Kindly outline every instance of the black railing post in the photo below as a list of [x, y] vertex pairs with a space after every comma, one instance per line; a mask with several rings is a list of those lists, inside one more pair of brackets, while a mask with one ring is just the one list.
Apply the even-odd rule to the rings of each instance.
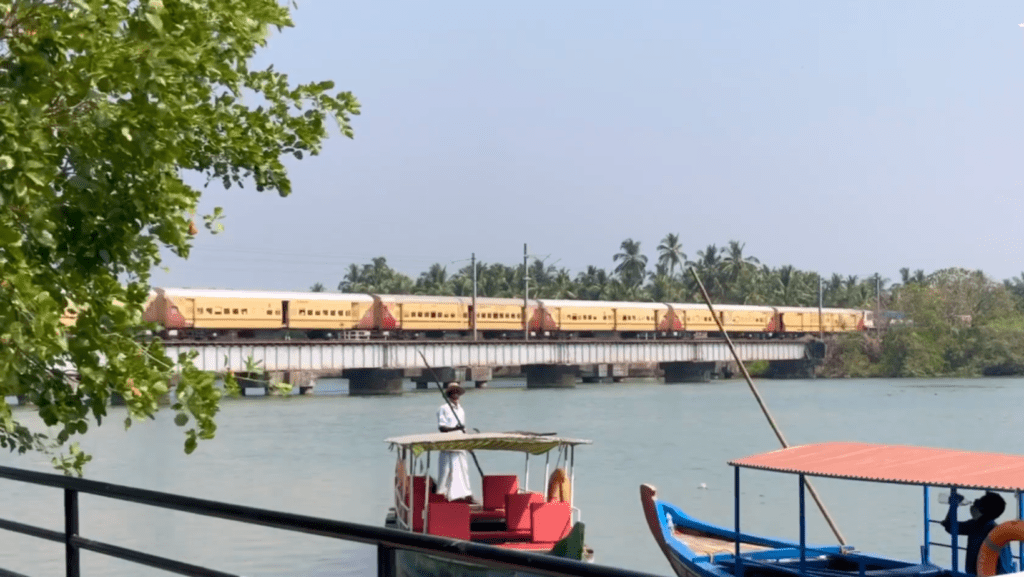
[[397, 551], [395, 548], [379, 543], [377, 547], [377, 557], [378, 577], [397, 577], [396, 561]]
[[80, 553], [78, 547], [72, 542], [72, 538], [78, 536], [79, 528], [78, 493], [75, 489], [64, 488], [65, 524], [66, 577], [80, 577]]

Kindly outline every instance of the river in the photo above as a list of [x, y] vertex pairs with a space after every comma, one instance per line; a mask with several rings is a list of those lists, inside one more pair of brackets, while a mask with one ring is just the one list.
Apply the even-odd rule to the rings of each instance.
[[[437, 391], [412, 391], [397, 397], [348, 397], [343, 381], [324, 380], [313, 396], [227, 399], [222, 406], [216, 439], [202, 443], [191, 457], [182, 452], [183, 437], [170, 412], [123, 430], [124, 408], [112, 408], [102, 427], [91, 428], [81, 445], [95, 456], [85, 472], [88, 478], [195, 497], [369, 524], [382, 524], [389, 504], [394, 458], [383, 441], [387, 437], [435, 430], [435, 413], [442, 400]], [[645, 482], [654, 484], [662, 497], [701, 518], [727, 525], [732, 523], [732, 470], [725, 461], [780, 446], [744, 381], [732, 380], [702, 384], [666, 385], [652, 381], [578, 386], [574, 389], [526, 390], [521, 381], [498, 381], [486, 389], [470, 389], [463, 399], [469, 426], [485, 431], [532, 430], [594, 440], [577, 450], [575, 499], [587, 527], [587, 540], [600, 563], [668, 575], [672, 572], [650, 535], [640, 510], [638, 486]], [[837, 440], [908, 444], [1011, 453], [1021, 452], [1023, 440], [1020, 403], [1024, 379], [982, 379], [761, 381], [757, 385], [790, 444]], [[372, 547], [81, 496], [81, 535], [246, 576], [368, 575], [374, 572], [375, 552]], [[920, 488], [820, 479], [813, 482], [848, 541], [863, 551], [919, 559], [921, 495]], [[797, 480], [793, 476], [751, 471], [743, 473], [743, 523], [745, 530], [794, 538], [798, 535]], [[0, 480], [5, 518], [62, 531], [62, 493]], [[63, 576], [63, 545], [5, 532], [0, 543], [0, 568], [36, 576]], [[164, 574], [84, 551], [83, 575], [135, 576]], [[0, 464], [51, 472], [42, 456], [0, 453]], [[821, 515], [809, 508], [809, 541], [835, 543]], [[504, 472], [506, 464], [482, 457], [484, 471]], [[19, 419], [36, 419], [30, 408], [16, 408]], [[518, 457], [509, 473], [522, 469]], [[942, 515], [935, 500], [932, 517]]]

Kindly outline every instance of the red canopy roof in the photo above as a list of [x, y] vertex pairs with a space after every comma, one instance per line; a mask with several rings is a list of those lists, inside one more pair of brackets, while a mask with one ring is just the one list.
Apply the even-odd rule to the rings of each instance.
[[878, 482], [1016, 491], [1024, 491], [1024, 456], [911, 446], [842, 442], [828, 442], [787, 448], [730, 461], [730, 465], [772, 471]]

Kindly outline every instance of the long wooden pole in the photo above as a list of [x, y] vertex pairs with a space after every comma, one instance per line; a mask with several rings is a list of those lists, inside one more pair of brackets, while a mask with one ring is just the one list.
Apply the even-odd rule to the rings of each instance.
[[[783, 448], [787, 448], [790, 446], [774, 419], [736, 350], [721, 321], [716, 314], [710, 298], [696, 271], [691, 266], [690, 271], [697, 284], [702, 296], [706, 303], [737, 364], [762, 411]], [[804, 484], [808, 490], [841, 545], [848, 544], [810, 481], [805, 476]]]
[[[454, 406], [449, 399], [440, 381], [432, 367], [431, 367], [422, 351], [417, 350], [427, 368], [433, 376], [434, 381], [443, 397], [451, 410], [458, 424], [463, 427], [465, 433], [465, 429], [464, 425], [459, 418]], [[468, 451], [472, 457], [475, 464], [481, 476], [484, 477], [484, 473], [474, 452], [472, 451]]]

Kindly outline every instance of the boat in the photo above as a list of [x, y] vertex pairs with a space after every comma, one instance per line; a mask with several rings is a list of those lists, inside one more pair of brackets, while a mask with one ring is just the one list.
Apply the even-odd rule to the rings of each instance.
[[[464, 434], [442, 433], [417, 434], [384, 439], [396, 456], [393, 502], [386, 515], [385, 526], [391, 528], [588, 562], [593, 562], [593, 550], [584, 543], [584, 526], [574, 502], [575, 452], [577, 446], [591, 444], [588, 440], [525, 432], [482, 432]], [[445, 496], [434, 491], [432, 455], [440, 451], [472, 451], [480, 475], [476, 484], [481, 491], [467, 500], [448, 501]], [[528, 575], [522, 572], [500, 569], [416, 551], [400, 550], [396, 552], [396, 575], [415, 577], [431, 575], [488, 576]], [[523, 474], [489, 471], [485, 475], [477, 457], [495, 451], [525, 454]], [[543, 475], [531, 475], [530, 462], [543, 460]]]
[[[930, 520], [929, 491], [939, 487], [954, 496], [960, 488], [1012, 493], [1016, 498], [1018, 519], [1024, 516], [1021, 494], [1024, 489], [1024, 456], [911, 446], [845, 442], [827, 442], [786, 448], [729, 461], [735, 474], [733, 527], [721, 526], [691, 517], [682, 509], [658, 498], [657, 489], [648, 483], [640, 486], [641, 503], [648, 526], [675, 573], [681, 577], [955, 577], [965, 575], [960, 569], [957, 524], [952, 523], [950, 542], [932, 542], [931, 527], [939, 520]], [[807, 545], [805, 507], [806, 478], [814, 476], [881, 483], [915, 485], [923, 488], [923, 541], [920, 560], [901, 560], [865, 553], [845, 544]], [[794, 541], [751, 534], [741, 531], [740, 472], [743, 468], [799, 475], [799, 540]], [[987, 536], [994, 548], [981, 547], [977, 565], [977, 575], [993, 575], [998, 554], [1011, 541], [1024, 541], [1024, 522], [1016, 520], [1002, 523]], [[949, 548], [949, 566], [939, 566], [930, 554], [934, 546]], [[1024, 545], [1020, 545], [1015, 555], [1018, 562], [1024, 552]], [[944, 536], [946, 531], [940, 527], [936, 532]], [[944, 507], [939, 519], [947, 515]]]

